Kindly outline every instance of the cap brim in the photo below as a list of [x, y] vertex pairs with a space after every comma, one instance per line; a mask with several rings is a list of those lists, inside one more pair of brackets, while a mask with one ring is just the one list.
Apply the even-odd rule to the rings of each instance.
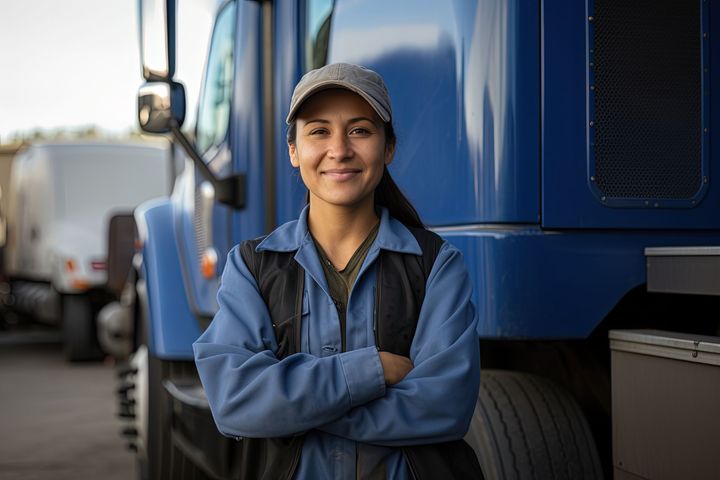
[[384, 122], [390, 122], [390, 114], [371, 96], [354, 85], [349, 83], [337, 80], [329, 80], [320, 82], [304, 93], [295, 100], [286, 118], [286, 124], [290, 125], [303, 103], [311, 96], [321, 91], [335, 88], [339, 88], [351, 91], [362, 97], [375, 111]]

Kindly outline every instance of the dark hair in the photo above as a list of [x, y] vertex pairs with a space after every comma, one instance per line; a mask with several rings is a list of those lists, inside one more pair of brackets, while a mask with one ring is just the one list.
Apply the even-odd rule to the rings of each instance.
[[[381, 179], [375, 190], [374, 201], [375, 205], [386, 207], [390, 215], [400, 221], [407, 226], [421, 228], [425, 228], [418, 213], [409, 200], [405, 196], [392, 178], [386, 166], [385, 165]], [[386, 148], [394, 146], [397, 140], [393, 126], [391, 122], [385, 122], [384, 127], [386, 139]], [[294, 144], [296, 140], [297, 132], [296, 120], [293, 120], [288, 127], [287, 134], [287, 140], [288, 144]], [[309, 190], [306, 195], [306, 204], [309, 203]]]

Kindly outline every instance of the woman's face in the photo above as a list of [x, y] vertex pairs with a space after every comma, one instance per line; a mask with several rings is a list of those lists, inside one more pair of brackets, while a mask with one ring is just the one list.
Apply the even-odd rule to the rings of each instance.
[[373, 193], [382, 176], [384, 167], [392, 161], [394, 145], [387, 146], [383, 122], [370, 105], [358, 95], [346, 90], [333, 89], [316, 93], [303, 104], [296, 117], [297, 132], [295, 142], [288, 145], [292, 165], [299, 168], [303, 181], [310, 192], [311, 203], [320, 202], [337, 206], [357, 206], [365, 201], [373, 205]]

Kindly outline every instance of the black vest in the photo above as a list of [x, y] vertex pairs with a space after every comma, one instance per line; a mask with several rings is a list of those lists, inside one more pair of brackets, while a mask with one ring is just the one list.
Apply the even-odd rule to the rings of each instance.
[[[426, 281], [444, 240], [436, 234], [424, 229], [408, 227], [422, 248], [422, 256], [381, 250], [378, 259], [376, 296], [374, 311], [374, 326], [376, 346], [381, 350], [408, 357], [425, 293]], [[300, 339], [304, 286], [304, 270], [294, 259], [295, 252], [254, 251], [263, 238], [242, 242], [239, 249], [243, 260], [254, 277], [270, 313], [278, 345], [277, 358], [281, 359], [300, 351]], [[477, 479], [483, 477], [474, 451], [462, 440], [436, 444], [402, 447], [414, 480], [435, 479]], [[268, 480], [291, 479], [298, 464], [304, 437], [300, 435], [292, 437], [260, 439], [243, 439], [243, 478]]]

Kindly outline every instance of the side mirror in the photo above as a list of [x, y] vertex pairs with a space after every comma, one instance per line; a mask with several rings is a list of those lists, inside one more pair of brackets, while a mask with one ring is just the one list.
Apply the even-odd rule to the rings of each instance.
[[138, 0], [139, 16], [140, 52], [144, 78], [148, 81], [169, 80], [173, 79], [175, 68], [175, 25], [176, 5], [175, 0]]
[[138, 97], [138, 121], [142, 130], [149, 133], [166, 133], [171, 131], [172, 127], [180, 128], [184, 122], [185, 114], [185, 92], [182, 84], [175, 82], [149, 82], [139, 88]]

